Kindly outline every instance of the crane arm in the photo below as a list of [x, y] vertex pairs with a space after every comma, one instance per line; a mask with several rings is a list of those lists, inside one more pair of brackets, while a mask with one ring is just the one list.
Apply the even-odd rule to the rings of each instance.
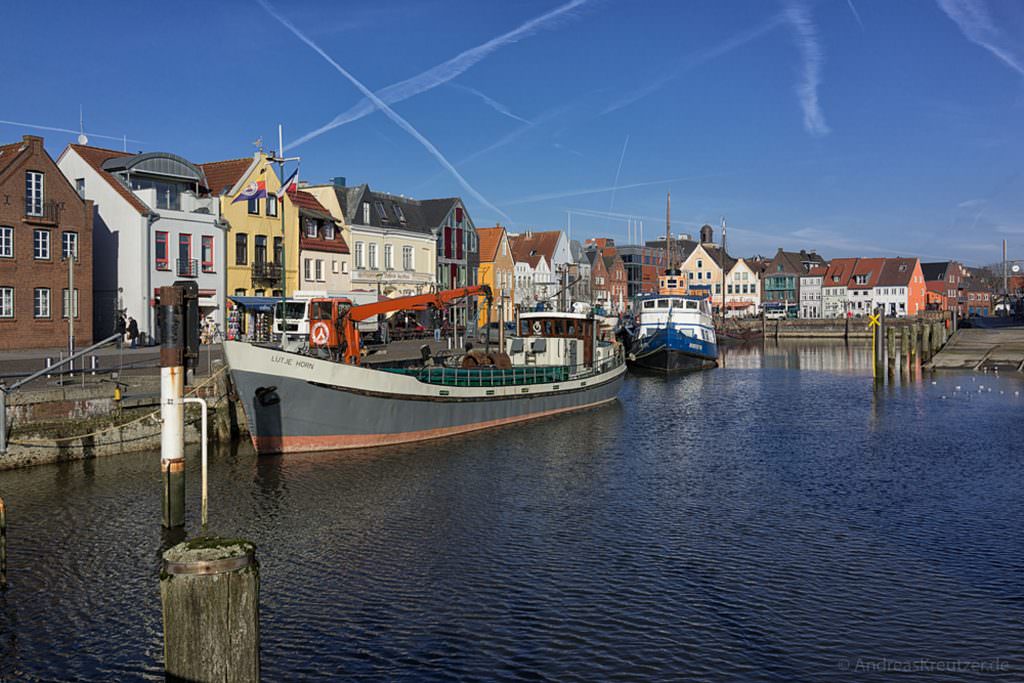
[[348, 318], [353, 321], [362, 321], [375, 316], [396, 311], [413, 309], [422, 310], [431, 305], [441, 308], [458, 299], [471, 296], [485, 296], [490, 304], [491, 292], [489, 285], [477, 285], [428, 294], [402, 297], [352, 307], [347, 314]]

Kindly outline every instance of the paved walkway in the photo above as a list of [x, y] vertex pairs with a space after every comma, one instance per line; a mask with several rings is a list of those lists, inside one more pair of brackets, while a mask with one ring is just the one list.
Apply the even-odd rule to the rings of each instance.
[[937, 369], [977, 369], [981, 367], [989, 367], [1012, 368], [1016, 370], [1024, 370], [1024, 328], [1007, 328], [1003, 329], [960, 329], [932, 360], [930, 365]]

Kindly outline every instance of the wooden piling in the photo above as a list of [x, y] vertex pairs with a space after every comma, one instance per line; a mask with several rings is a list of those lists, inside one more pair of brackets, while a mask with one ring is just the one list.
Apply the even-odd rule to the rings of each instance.
[[160, 584], [163, 615], [165, 673], [169, 681], [218, 681], [229, 682], [258, 681], [260, 677], [259, 648], [259, 568], [253, 543], [236, 539], [201, 538], [178, 544], [164, 552]]
[[6, 508], [4, 500], [0, 497], [0, 589], [6, 589], [7, 585], [7, 529]]
[[922, 336], [921, 341], [922, 357], [926, 359], [931, 357], [932, 353], [931, 340], [931, 334], [932, 326], [929, 322], [922, 325]]
[[900, 348], [901, 364], [905, 365], [908, 363], [910, 354], [909, 352], [910, 346], [910, 327], [905, 325], [900, 329]]
[[895, 375], [895, 365], [896, 357], [895, 328], [892, 324], [886, 325], [886, 343], [885, 352], [887, 368], [889, 376], [892, 377]]

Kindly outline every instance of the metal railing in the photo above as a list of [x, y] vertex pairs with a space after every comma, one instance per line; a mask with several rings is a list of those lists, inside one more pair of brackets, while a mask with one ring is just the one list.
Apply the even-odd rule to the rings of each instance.
[[25, 218], [28, 221], [52, 223], [58, 223], [61, 207], [59, 202], [52, 200], [41, 202], [39, 211], [35, 211], [33, 203], [29, 197], [24, 196]]
[[282, 274], [281, 265], [275, 262], [257, 261], [252, 263], [251, 268], [251, 276], [254, 281], [268, 282], [272, 282], [276, 283], [280, 281]]
[[198, 265], [199, 263], [198, 259], [183, 259], [179, 258], [176, 262], [176, 272], [178, 277], [188, 277], [193, 278], [198, 277], [199, 271]]

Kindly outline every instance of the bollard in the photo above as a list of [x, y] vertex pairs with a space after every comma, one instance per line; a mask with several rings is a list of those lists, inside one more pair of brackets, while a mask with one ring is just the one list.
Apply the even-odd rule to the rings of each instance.
[[7, 540], [6, 536], [7, 532], [6, 507], [2, 498], [0, 498], [0, 589], [5, 590], [7, 587]]
[[90, 358], [90, 374], [95, 377], [98, 366], [98, 361], [97, 356], [93, 355]]
[[259, 646], [259, 568], [253, 543], [236, 539], [201, 538], [178, 544], [164, 552], [160, 583], [164, 636], [164, 660], [166, 679], [172, 681], [258, 681], [260, 677]]
[[[53, 364], [52, 362], [52, 358], [50, 357], [46, 357], [45, 362], [45, 366], [47, 369], [51, 368]], [[46, 375], [47, 380], [48, 379], [52, 379], [52, 375], [48, 372]]]

